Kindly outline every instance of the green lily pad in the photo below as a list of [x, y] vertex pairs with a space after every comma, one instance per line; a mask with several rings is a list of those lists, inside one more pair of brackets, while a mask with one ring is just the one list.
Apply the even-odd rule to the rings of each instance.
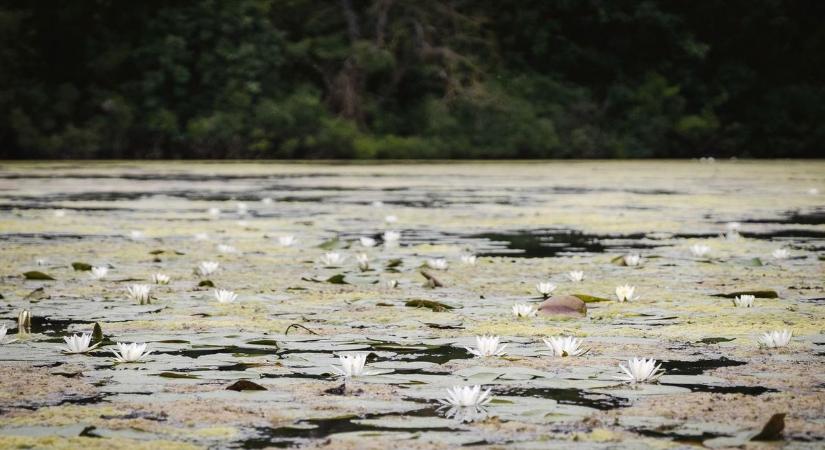
[[578, 298], [584, 302], [587, 303], [602, 302], [606, 302], [611, 301], [610, 299], [601, 297], [593, 296], [585, 294], [572, 294], [573, 296]]
[[161, 372], [158, 376], [166, 378], [190, 379], [199, 379], [200, 377], [199, 376], [190, 374], [174, 372]]
[[337, 274], [332, 276], [325, 280], [327, 282], [333, 284], [350, 284], [345, 281], [345, 275], [341, 274]]
[[215, 285], [212, 281], [207, 279], [208, 280], [203, 280], [199, 282], [198, 286], [201, 287], [215, 287]]
[[26, 279], [33, 280], [56, 280], [51, 276], [39, 271], [29, 271], [22, 274]]
[[441, 312], [451, 310], [455, 307], [439, 302], [430, 300], [420, 299], [414, 299], [406, 302], [405, 306], [409, 307], [422, 308], [427, 308], [433, 311], [437, 312]]
[[89, 271], [92, 269], [92, 265], [88, 264], [89, 263], [77, 262], [73, 262], [71, 265], [75, 271]]
[[716, 344], [724, 342], [729, 342], [735, 340], [735, 338], [715, 337], [710, 337], [708, 338], [704, 338], [697, 341], [697, 343], [708, 344]]

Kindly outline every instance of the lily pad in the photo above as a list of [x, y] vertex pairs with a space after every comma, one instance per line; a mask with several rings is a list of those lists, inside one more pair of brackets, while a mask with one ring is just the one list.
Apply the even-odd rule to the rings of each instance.
[[29, 271], [22, 274], [26, 279], [33, 280], [56, 280], [53, 277], [45, 273], [38, 271]]
[[203, 280], [198, 283], [198, 286], [201, 287], [215, 287], [215, 285], [212, 281], [207, 279], [208, 280]]
[[161, 372], [158, 376], [165, 378], [191, 379], [199, 379], [200, 377], [191, 374], [175, 372]]
[[337, 274], [332, 276], [325, 280], [327, 283], [336, 284], [350, 284], [345, 281], [345, 275], [343, 274]]
[[704, 338], [697, 341], [697, 343], [706, 344], [716, 344], [724, 342], [729, 342], [735, 340], [735, 338], [715, 337], [710, 337], [708, 338]]
[[611, 301], [611, 299], [583, 294], [572, 294], [573, 296], [578, 298], [584, 302], [587, 303], [604, 302]]
[[82, 262], [73, 262], [71, 265], [75, 271], [89, 271], [92, 269], [92, 265]]
[[435, 312], [442, 312], [450, 310], [455, 309], [454, 307], [440, 302], [430, 300], [420, 299], [414, 299], [406, 302], [405, 306], [409, 307], [422, 308], [426, 308], [430, 309]]
[[251, 381], [243, 379], [241, 379], [226, 388], [227, 390], [240, 391], [247, 391], [251, 390], [258, 391], [263, 391], [267, 390], [265, 387]]

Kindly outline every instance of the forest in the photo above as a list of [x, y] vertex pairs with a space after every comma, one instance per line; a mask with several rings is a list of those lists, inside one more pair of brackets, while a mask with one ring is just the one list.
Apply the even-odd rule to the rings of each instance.
[[814, 0], [512, 0], [235, 0], [229, 1], [7, 0], [0, 3], [0, 159], [64, 159], [198, 158], [307, 159], [677, 158], [705, 156], [728, 157], [818, 157], [825, 147], [825, 2]]

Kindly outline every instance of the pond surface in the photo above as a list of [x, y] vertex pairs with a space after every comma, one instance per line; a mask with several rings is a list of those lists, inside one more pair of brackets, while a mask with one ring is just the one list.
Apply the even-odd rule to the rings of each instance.
[[[825, 437], [823, 342], [825, 338], [825, 193], [824, 162], [669, 162], [573, 162], [402, 164], [131, 163], [0, 163], [0, 324], [9, 330], [0, 344], [0, 448], [449, 448], [459, 446], [515, 448], [660, 448], [701, 445], [712, 448], [745, 445], [775, 413], [788, 413], [780, 440], [794, 448], [820, 448]], [[539, 316], [516, 319], [511, 310], [515, 303], [539, 305], [538, 282], [554, 282], [556, 294], [589, 298], [586, 317]], [[480, 384], [494, 399], [470, 418], [439, 407], [448, 387]], [[658, 383], [623, 384], [619, 364], [633, 357], [655, 358], [665, 371]], [[99, 348], [79, 356], [61, 353], [62, 337], [91, 330], [98, 323], [104, 338]], [[542, 340], [554, 336], [578, 336], [589, 351], [578, 357], [554, 357]], [[343, 380], [333, 369], [346, 352], [366, 352], [369, 375]], [[115, 342], [146, 342], [153, 353], [142, 363], [114, 363]], [[503, 356], [478, 358], [468, 351], [478, 335], [498, 335], [506, 346]], [[761, 349], [755, 340], [766, 331], [792, 329], [792, 343], [780, 349]], [[143, 304], [128, 297], [128, 285], [151, 284], [151, 300]], [[737, 308], [727, 296], [752, 291], [758, 295], [752, 308]], [[614, 290], [625, 283], [636, 287], [636, 300], [618, 303]], [[18, 329], [17, 316], [24, 308], [33, 314], [28, 334]], [[218, 303], [213, 288], [232, 290], [238, 297], [233, 303]], [[216, 261], [220, 268], [208, 275], [196, 274], [201, 261]], [[93, 279], [87, 265], [109, 267], [105, 278]], [[698, 243], [709, 247], [709, 253], [696, 257], [689, 248]], [[322, 263], [327, 252], [339, 252], [343, 261]], [[170, 276], [169, 284], [152, 284], [156, 272]], [[446, 269], [426, 268], [433, 259], [445, 259]], [[367, 254], [369, 267], [360, 270], [356, 255]], [[626, 255], [640, 255], [638, 266], [625, 265]], [[584, 271], [583, 281], [571, 281], [569, 271]], [[26, 279], [34, 270], [54, 279]], [[400, 232], [398, 241], [387, 240], [385, 232]], [[364, 247], [361, 237], [373, 238], [376, 246]], [[295, 236], [293, 245], [282, 245], [284, 236]]]

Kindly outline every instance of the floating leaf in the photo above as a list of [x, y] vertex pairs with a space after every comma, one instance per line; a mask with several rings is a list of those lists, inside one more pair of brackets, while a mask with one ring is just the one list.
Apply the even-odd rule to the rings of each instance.
[[214, 283], [210, 280], [206, 279], [208, 280], [203, 280], [199, 282], [198, 286], [201, 287], [215, 287]]
[[103, 341], [104, 337], [100, 323], [96, 322], [93, 328], [91, 341], [94, 345]]
[[708, 338], [704, 338], [696, 342], [706, 344], [716, 344], [724, 342], [729, 342], [735, 340], [735, 338], [714, 337], [710, 337]]
[[35, 302], [49, 297], [44, 288], [40, 287], [35, 289], [25, 296], [24, 299], [33, 302]]
[[421, 269], [420, 273], [427, 281], [427, 285], [432, 288], [439, 287], [444, 287], [444, 284], [437, 278], [433, 275], [427, 271]]
[[750, 439], [753, 441], [772, 441], [781, 439], [785, 425], [784, 420], [786, 413], [778, 413], [773, 415], [758, 434]]
[[77, 262], [73, 262], [71, 265], [75, 271], [89, 271], [92, 269], [92, 265], [88, 264], [89, 263]]
[[778, 298], [779, 296], [777, 292], [773, 290], [751, 290], [747, 291], [740, 291], [729, 293], [718, 294], [712, 295], [716, 297], [733, 298], [743, 295], [752, 295], [757, 298]]
[[764, 264], [760, 258], [756, 257], [751, 259], [750, 259], [745, 262], [745, 265], [751, 267], [760, 267], [764, 265]]
[[422, 299], [415, 299], [406, 302], [404, 306], [410, 307], [423, 308], [427, 308], [433, 311], [437, 312], [441, 312], [450, 310], [454, 309], [454, 307], [440, 302]]
[[611, 301], [610, 299], [606, 298], [593, 296], [585, 294], [572, 294], [573, 296], [578, 298], [584, 302], [587, 303], [602, 302]]
[[345, 281], [345, 275], [341, 274], [337, 274], [332, 276], [325, 280], [327, 282], [333, 284], [350, 284]]
[[49, 275], [39, 271], [29, 271], [24, 273], [23, 272], [23, 276], [27, 279], [34, 280], [55, 280], [54, 278]]
[[171, 372], [161, 372], [158, 376], [166, 378], [170, 378], [191, 379], [196, 379], [201, 378], [196, 375], [183, 373]]
[[149, 252], [149, 254], [154, 255], [162, 254], [166, 252], [165, 251], [161, 249], [157, 249], [159, 250], [153, 250]]
[[267, 390], [266, 388], [258, 384], [248, 380], [242, 379], [225, 388], [228, 390], [239, 391], [256, 390], [260, 391], [261, 390]]
[[403, 261], [401, 258], [393, 258], [395, 259], [390, 259], [386, 264], [386, 268], [394, 268], [398, 267], [402, 265]]
[[255, 345], [262, 345], [273, 346], [278, 347], [279, 346], [277, 341], [272, 339], [259, 339], [261, 340], [257, 340], [249, 341], [248, 344]]
[[337, 237], [332, 239], [331, 239], [324, 242], [318, 245], [317, 247], [324, 250], [330, 250], [338, 248], [341, 246], [341, 242]]

